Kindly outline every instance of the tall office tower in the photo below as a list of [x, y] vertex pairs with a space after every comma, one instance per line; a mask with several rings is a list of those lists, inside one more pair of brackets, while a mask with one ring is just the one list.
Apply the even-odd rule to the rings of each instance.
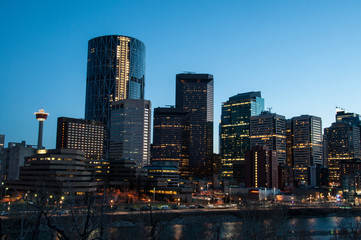
[[144, 99], [145, 73], [145, 45], [140, 41], [131, 37], [115, 35], [97, 37], [89, 40], [88, 47], [88, 52], [86, 94], [85, 119], [99, 121], [103, 123], [106, 129], [105, 154], [107, 158], [109, 147], [111, 108], [111, 102], [126, 99]]
[[22, 143], [8, 142], [8, 147], [3, 149], [3, 158], [1, 164], [1, 174], [2, 180], [15, 180], [19, 178], [19, 170], [21, 166], [24, 166], [25, 161], [25, 157], [27, 157], [35, 153], [37, 146], [31, 145], [27, 145], [25, 141], [20, 142]]
[[[5, 140], [5, 135], [0, 135], [0, 174], [2, 171], [2, 164], [4, 160], [3, 160], [5, 155], [4, 154], [4, 150], [3, 152]], [[2, 176], [0, 176], [1, 177], [0, 181], [2, 181]]]
[[292, 121], [291, 119], [287, 119], [286, 122], [286, 165], [292, 167], [293, 165], [293, 136]]
[[85, 154], [85, 159], [98, 160], [102, 160], [103, 158], [104, 129], [104, 125], [100, 122], [88, 120], [71, 118], [63, 117], [59, 117], [57, 125], [57, 134], [56, 149], [75, 149], [83, 151]]
[[359, 126], [361, 125], [361, 119], [359, 114], [352, 113], [341, 109], [336, 109], [336, 122], [350, 122], [352, 125]]
[[323, 165], [322, 152], [322, 122], [320, 117], [306, 115], [295, 117], [292, 118], [293, 137], [293, 159], [294, 175], [295, 181], [297, 181], [299, 185], [310, 185], [309, 176], [309, 167], [315, 165]]
[[[337, 107], [336, 112], [336, 122], [346, 122], [351, 124], [352, 125], [360, 128], [360, 141], [361, 139], [361, 118], [359, 114], [348, 112], [342, 109], [338, 109]], [[361, 145], [361, 142], [360, 143]]]
[[334, 123], [329, 128], [325, 128], [324, 132], [327, 143], [327, 153], [329, 172], [329, 182], [331, 186], [341, 186], [341, 171], [340, 166], [344, 163], [353, 159], [360, 159], [361, 155], [360, 142], [360, 128], [354, 125], [350, 122], [342, 121]]
[[176, 107], [183, 109], [189, 112], [190, 135], [189, 158], [189, 169], [194, 178], [201, 177], [207, 177], [212, 176], [213, 142], [213, 116], [214, 104], [213, 75], [205, 74], [185, 73], [185, 74], [176, 74]]
[[[250, 120], [251, 116], [258, 116], [264, 109], [264, 100], [261, 96], [261, 92], [250, 92], [239, 94], [229, 98], [229, 100], [222, 105], [222, 111], [220, 127], [220, 150], [222, 161], [221, 177], [224, 179], [235, 179], [239, 182], [245, 183], [245, 154], [250, 148]], [[234, 176], [233, 171], [233, 166], [239, 170], [237, 176]]]
[[152, 162], [162, 161], [175, 162], [179, 165], [179, 172], [181, 177], [185, 178], [189, 178], [189, 140], [190, 142], [189, 133], [189, 113], [185, 109], [170, 107], [172, 108], [155, 108], [154, 111], [153, 134], [152, 157]]
[[282, 165], [286, 165], [286, 121], [284, 116], [273, 113], [268, 112], [264, 112], [257, 116], [252, 116], [250, 119], [250, 147], [257, 146], [267, 146], [270, 150], [274, 150], [277, 154], [278, 164]]
[[111, 120], [110, 139], [109, 158], [110, 162], [124, 159], [133, 161], [136, 163], [136, 167], [142, 167], [149, 164], [150, 160], [151, 115], [151, 104], [149, 100], [133, 99], [126, 99], [112, 102], [111, 108]]
[[5, 135], [0, 135], [0, 155], [2, 150], [3, 150], [5, 141]]
[[264, 187], [269, 188], [278, 188], [278, 167], [277, 152], [273, 150], [270, 150], [268, 146], [264, 145], [262, 146], [255, 146], [251, 147], [251, 150], [246, 151], [245, 162], [246, 175], [245, 182], [246, 187], [251, 187], [260, 188]]

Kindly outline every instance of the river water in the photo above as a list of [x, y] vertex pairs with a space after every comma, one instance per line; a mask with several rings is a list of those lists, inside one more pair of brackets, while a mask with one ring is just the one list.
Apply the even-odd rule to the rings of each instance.
[[[361, 225], [359, 217], [348, 217], [328, 216], [326, 217], [300, 217], [281, 220], [269, 220], [257, 222], [253, 221], [245, 223], [239, 222], [207, 223], [179, 224], [164, 227], [159, 235], [162, 240], [170, 239], [179, 240], [204, 239], [227, 239], [231, 240], [236, 239], [335, 239], [336, 235], [344, 228], [348, 229], [357, 228], [361, 230]], [[345, 239], [352, 239], [347, 237]]]

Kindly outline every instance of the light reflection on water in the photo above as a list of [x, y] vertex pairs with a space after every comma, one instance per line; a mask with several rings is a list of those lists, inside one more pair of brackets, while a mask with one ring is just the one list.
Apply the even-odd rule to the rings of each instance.
[[[179, 224], [165, 227], [161, 235], [161, 239], [189, 240], [196, 239], [262, 239], [261, 236], [263, 231], [268, 232], [270, 237], [275, 235], [274, 231], [277, 231], [276, 235], [283, 238], [284, 237], [293, 239], [301, 237], [301, 238], [316, 239], [328, 239], [332, 238], [335, 231], [337, 229], [344, 223], [345, 218], [339, 217], [327, 217], [301, 218], [291, 218], [282, 223], [282, 221], [277, 221], [273, 222], [269, 221], [263, 221], [258, 226], [257, 223], [251, 224], [247, 223], [243, 225], [242, 222], [207, 223]], [[361, 217], [354, 217], [350, 220], [361, 220]]]

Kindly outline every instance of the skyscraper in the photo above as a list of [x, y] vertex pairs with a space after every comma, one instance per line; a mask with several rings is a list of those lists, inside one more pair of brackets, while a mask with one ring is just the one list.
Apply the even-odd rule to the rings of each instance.
[[220, 127], [220, 150], [222, 161], [221, 177], [224, 179], [230, 179], [234, 178], [233, 173], [233, 164], [239, 164], [236, 169], [242, 169], [239, 171], [240, 175], [236, 177], [239, 182], [245, 182], [245, 157], [246, 151], [250, 150], [250, 120], [251, 116], [258, 116], [264, 109], [264, 100], [261, 96], [261, 92], [250, 92], [239, 94], [229, 98], [229, 100], [222, 105], [222, 113]]
[[0, 133], [0, 156], [1, 154], [2, 149], [3, 150], [5, 142], [5, 135], [1, 135]]
[[213, 114], [214, 104], [213, 81], [213, 75], [207, 74], [184, 73], [184, 74], [176, 74], [176, 107], [185, 110], [189, 112], [190, 135], [189, 150], [189, 169], [191, 174], [196, 177], [212, 176], [213, 144]]
[[151, 104], [149, 100], [129, 99], [121, 100], [112, 103], [111, 116], [110, 142], [109, 155], [109, 160], [112, 162], [124, 159], [134, 161], [137, 167], [142, 167], [149, 164], [150, 160], [150, 139], [151, 135], [150, 131], [151, 123]]
[[99, 121], [103, 123], [106, 129], [105, 156], [107, 157], [109, 145], [111, 109], [111, 102], [126, 99], [144, 99], [145, 73], [145, 45], [140, 41], [131, 37], [116, 35], [110, 35], [93, 38], [88, 42], [88, 53], [86, 95], [85, 119]]
[[189, 133], [189, 112], [183, 109], [171, 107], [172, 108], [155, 108], [154, 111], [153, 136], [152, 153], [152, 162], [160, 161], [175, 162], [179, 165], [179, 171], [181, 176], [186, 178], [189, 177], [189, 140], [190, 142]]
[[329, 171], [329, 181], [331, 186], [340, 186], [341, 182], [341, 164], [344, 164], [352, 160], [361, 158], [360, 139], [360, 120], [358, 115], [353, 113], [348, 113], [344, 111], [338, 111], [336, 114], [336, 122], [332, 124], [329, 128], [325, 128], [324, 132], [327, 143], [326, 155], [327, 155]]
[[307, 115], [302, 115], [297, 117], [292, 118], [292, 124], [293, 138], [292, 142], [293, 146], [293, 159], [294, 177], [298, 184], [303, 185], [309, 185], [310, 181], [309, 177], [309, 167], [315, 165], [323, 165], [322, 142], [322, 122], [320, 117], [313, 116]]
[[278, 164], [284, 165], [286, 162], [286, 124], [284, 116], [273, 113], [268, 112], [264, 112], [257, 116], [252, 116], [250, 119], [250, 147], [257, 146], [267, 146], [270, 150], [274, 150], [277, 154]]

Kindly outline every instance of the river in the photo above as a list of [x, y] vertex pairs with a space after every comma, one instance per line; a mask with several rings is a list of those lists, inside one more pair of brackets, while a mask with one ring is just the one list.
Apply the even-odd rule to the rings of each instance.
[[[323, 216], [325, 217], [294, 217], [286, 219], [248, 221], [236, 222], [202, 223], [179, 224], [169, 225], [165, 223], [159, 232], [159, 239], [164, 240], [193, 240], [203, 239], [212, 240], [221, 239], [225, 240], [248, 239], [334, 239], [340, 232], [343, 228], [348, 229], [357, 228], [361, 231], [361, 222], [359, 217]], [[125, 231], [123, 235], [124, 239], [143, 239], [145, 235], [141, 233], [139, 226], [135, 227], [127, 227], [120, 230], [121, 232]], [[344, 239], [355, 239], [346, 237]]]

